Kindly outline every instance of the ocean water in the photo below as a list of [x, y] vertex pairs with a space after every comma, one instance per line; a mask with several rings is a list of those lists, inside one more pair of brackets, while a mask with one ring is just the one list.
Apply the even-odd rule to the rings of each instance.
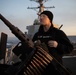
[[69, 38], [71, 42], [76, 43], [76, 36], [68, 36], [68, 38]]
[[16, 44], [20, 42], [20, 40], [16, 37], [8, 37], [7, 42], [9, 43]]

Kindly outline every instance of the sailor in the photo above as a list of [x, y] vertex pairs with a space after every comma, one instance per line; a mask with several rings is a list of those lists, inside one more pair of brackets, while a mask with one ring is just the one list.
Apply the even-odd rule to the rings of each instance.
[[[47, 45], [49, 52], [59, 63], [63, 64], [62, 59], [63, 55], [66, 54], [70, 54], [68, 53], [72, 52], [73, 48], [73, 46], [65, 33], [61, 30], [55, 27], [54, 28], [53, 22], [53, 18], [54, 16], [52, 12], [47, 10], [43, 11], [40, 15], [40, 24], [41, 24], [39, 28], [38, 32], [34, 33], [36, 34], [34, 35], [32, 40], [34, 41], [32, 42], [35, 42], [39, 44], [44, 43]], [[54, 66], [50, 64], [46, 70], [44, 74], [45, 75], [56, 75], [54, 74], [58, 75], [61, 75], [55, 68]], [[31, 46], [35, 46], [32, 44], [32, 45], [28, 44]]]

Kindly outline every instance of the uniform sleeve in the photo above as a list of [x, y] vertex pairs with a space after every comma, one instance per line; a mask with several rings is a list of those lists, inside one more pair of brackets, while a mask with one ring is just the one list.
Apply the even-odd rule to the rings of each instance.
[[57, 48], [58, 52], [62, 53], [63, 54], [67, 54], [71, 52], [72, 52], [73, 48], [73, 46], [71, 42], [67, 36], [63, 31], [60, 31], [58, 35], [60, 35], [56, 38], [58, 38], [58, 44]]

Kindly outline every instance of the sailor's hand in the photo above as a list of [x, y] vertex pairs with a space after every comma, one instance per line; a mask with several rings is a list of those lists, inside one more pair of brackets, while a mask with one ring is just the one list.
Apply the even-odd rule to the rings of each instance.
[[50, 47], [54, 47], [55, 49], [58, 45], [57, 41], [51, 40], [49, 41], [48, 42], [48, 46]]
[[35, 46], [37, 46], [41, 44], [41, 41], [40, 40], [36, 40], [34, 43]]

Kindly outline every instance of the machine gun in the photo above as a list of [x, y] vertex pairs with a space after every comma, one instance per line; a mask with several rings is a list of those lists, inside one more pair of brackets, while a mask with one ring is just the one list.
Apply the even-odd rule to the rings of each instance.
[[[42, 75], [43, 69], [44, 68], [45, 69], [47, 65], [48, 67], [48, 64], [54, 61], [54, 64], [53, 64], [59, 72], [61, 75], [73, 75], [61, 64], [51, 55], [47, 52], [46, 48], [44, 48], [45, 46], [45, 44], [41, 44], [40, 46], [39, 44], [40, 50], [38, 50], [35, 48], [33, 48], [33, 50], [23, 62], [22, 60], [22, 63], [18, 66], [16, 68], [14, 67], [15, 68], [11, 67], [7, 70], [6, 69], [6, 73], [8, 73], [8, 75], [18, 75], [18, 74], [21, 70], [24, 66], [26, 70], [25, 69], [24, 75]], [[25, 47], [27, 44], [29, 39], [30, 40], [32, 39], [27, 38], [25, 34], [22, 33], [24, 32], [20, 32], [22, 31], [13, 25], [0, 14], [0, 19], [9, 27], [12, 32], [20, 41], [24, 43]], [[27, 49], [30, 47], [26, 48]], [[41, 56], [42, 55], [44, 56]], [[11, 70], [12, 69], [14, 70]]]
[[[27, 38], [27, 35], [26, 35], [18, 27], [16, 27], [13, 25], [7, 19], [5, 19], [5, 17], [0, 14], [0, 18], [11, 31], [21, 42], [18, 43], [18, 44], [13, 51], [21, 59], [24, 60], [24, 58], [28, 55], [29, 52], [33, 51], [29, 49], [29, 47], [27, 46], [27, 44], [29, 40], [32, 40], [28, 38]], [[20, 46], [20, 45], [22, 45]], [[28, 48], [27, 47], [28, 47]], [[31, 48], [32, 49], [32, 48]], [[27, 49], [27, 50], [26, 50]]]

